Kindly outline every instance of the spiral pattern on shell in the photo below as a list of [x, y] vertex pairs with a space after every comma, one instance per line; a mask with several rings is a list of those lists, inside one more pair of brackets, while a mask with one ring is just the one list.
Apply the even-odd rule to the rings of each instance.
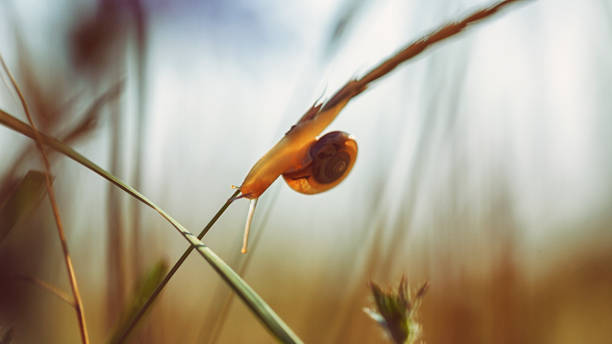
[[332, 182], [343, 176], [350, 163], [350, 156], [346, 152], [340, 151], [335, 151], [333, 155], [327, 155], [322, 158], [315, 159], [313, 163], [313, 178], [318, 182], [322, 184], [327, 184]]
[[303, 160], [308, 162], [303, 168], [283, 173], [283, 177], [287, 183], [293, 190], [306, 194], [313, 194], [322, 192], [334, 187], [342, 181], [350, 172], [357, 156], [357, 144], [353, 137], [347, 133], [339, 131], [334, 131], [327, 134], [314, 141], [308, 150], [308, 156]]

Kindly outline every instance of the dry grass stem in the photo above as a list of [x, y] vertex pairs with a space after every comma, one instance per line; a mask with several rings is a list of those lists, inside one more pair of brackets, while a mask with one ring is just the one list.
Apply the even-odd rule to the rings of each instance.
[[63, 291], [56, 287], [44, 281], [32, 276], [22, 275], [18, 275], [19, 278], [25, 281], [31, 282], [31, 283], [36, 285], [46, 290], [68, 304], [74, 308], [75, 304], [69, 295]]
[[[300, 339], [248, 284], [234, 271], [211, 249], [186, 228], [165, 211], [132, 187], [111, 174], [76, 151], [58, 140], [47, 135], [40, 133], [42, 139], [45, 144], [67, 156], [115, 185], [154, 210], [183, 236], [211, 266], [228, 285], [236, 292], [249, 308], [266, 327], [271, 332], [280, 340], [295, 343], [301, 343]], [[13, 130], [31, 138], [35, 135], [31, 127], [8, 113], [0, 109], [0, 124], [7, 126]]]
[[[40, 152], [45, 166], [46, 185], [58, 230], [74, 298], [74, 305], [78, 317], [82, 341], [88, 344], [88, 338], [83, 309], [57, 205], [50, 178], [50, 164], [42, 144], [44, 144], [62, 153], [106, 179], [138, 200], [152, 208], [166, 220], [189, 242], [190, 246], [139, 310], [120, 340], [122, 342], [194, 248], [201, 255], [242, 299], [256, 316], [278, 340], [285, 342], [301, 342], [293, 332], [274, 312], [237, 274], [207, 246], [201, 240], [202, 238], [239, 192], [238, 189], [197, 237], [163, 210], [137, 191], [141, 176], [138, 167], [135, 177], [135, 188], [123, 182], [110, 173], [104, 170], [60, 141], [44, 134], [36, 128], [28, 109], [25, 100], [8, 68], [0, 56], [3, 67], [8, 75], [20, 99], [28, 119], [29, 125], [17, 119], [4, 111], [0, 110], [0, 123], [35, 140], [36, 146]], [[420, 39], [415, 41], [388, 58], [361, 77], [349, 81], [326, 101], [315, 103], [298, 122], [307, 121], [326, 111], [341, 110], [344, 105], [367, 89], [371, 83], [388, 74], [402, 63], [418, 55], [434, 44], [461, 32], [471, 24], [494, 14], [506, 6], [519, 0], [505, 0], [489, 7], [475, 12], [460, 21], [450, 23]], [[216, 339], [223, 326], [232, 297], [224, 305], [220, 324], [211, 337]], [[135, 211], [135, 230], [139, 227], [138, 215]], [[141, 244], [140, 239], [136, 237], [135, 248]], [[139, 132], [139, 141], [143, 141], [143, 133]], [[88, 128], [91, 123], [87, 122], [83, 125]], [[138, 256], [133, 262], [138, 265]], [[140, 112], [144, 115], [144, 110], [140, 107]], [[139, 77], [143, 77], [144, 68]], [[247, 264], [241, 269], [243, 273]], [[141, 153], [142, 147], [136, 150]], [[134, 253], [141, 252], [137, 248]]]
[[360, 78], [349, 81], [328, 100], [326, 102], [313, 105], [300, 120], [298, 123], [311, 119], [317, 115], [332, 109], [340, 103], [347, 102], [354, 97], [366, 90], [369, 84], [386, 75], [402, 63], [418, 55], [431, 46], [436, 43], [453, 36], [461, 32], [471, 24], [484, 19], [494, 14], [506, 6], [512, 3], [525, 0], [505, 0], [486, 8], [476, 11], [462, 20], [450, 23], [431, 33], [415, 41], [384, 61]]
[[[118, 336], [118, 342], [125, 340], [130, 333], [163, 289], [176, 272], [181, 266], [193, 250], [195, 246], [189, 246], [183, 254], [169, 271], [164, 278], [157, 286], [143, 305], [138, 311], [126, 327], [125, 331]], [[198, 236], [198, 239], [202, 239], [233, 201], [240, 192], [241, 190], [237, 189], [204, 228]]]
[[[213, 308], [207, 313], [213, 313], [208, 315], [206, 319], [214, 319], [213, 324], [208, 332], [206, 332], [206, 337], [202, 336], [203, 335], [198, 336], [198, 341], [204, 343], [216, 343], [224, 328], [229, 315], [229, 311], [233, 303], [234, 297], [234, 293], [223, 293], [220, 291], [215, 294], [218, 298], [225, 297], [222, 306]], [[255, 254], [268, 223], [273, 205], [278, 198], [280, 188], [276, 188], [270, 199], [269, 204], [258, 227], [260, 228], [255, 234], [255, 236], [251, 244], [250, 254], [241, 260], [242, 253], [235, 255], [232, 260], [234, 262], [239, 261], [238, 274], [244, 277], [247, 270]], [[203, 329], [199, 330], [202, 334]], [[217, 308], [221, 309], [216, 312]], [[206, 325], [207, 321], [204, 322]]]
[[77, 316], [82, 343], [89, 343], [89, 340], [83, 306], [73, 266], [69, 252], [64, 230], [52, 183], [51, 174], [51, 167], [43, 146], [43, 140], [34, 123], [26, 103], [25, 99], [18, 86], [13, 76], [1, 55], [0, 56], [0, 62], [19, 98], [33, 132], [38, 150], [40, 151], [45, 170], [45, 181], [48, 194], [57, 228], [65, 263], [74, 300], [74, 306]]

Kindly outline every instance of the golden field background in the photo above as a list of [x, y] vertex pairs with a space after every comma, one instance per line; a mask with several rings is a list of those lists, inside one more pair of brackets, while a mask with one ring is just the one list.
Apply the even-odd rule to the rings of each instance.
[[[537, 0], [516, 4], [406, 63], [351, 102], [329, 129], [347, 131], [357, 137], [360, 153], [350, 177], [331, 191], [311, 197], [295, 193], [278, 180], [262, 198], [255, 217], [253, 246], [246, 256], [238, 254], [248, 202], [235, 201], [203, 241], [237, 270], [249, 258], [244, 278], [306, 343], [383, 343], [380, 329], [361, 309], [371, 306], [368, 281], [395, 286], [403, 274], [415, 289], [427, 280], [431, 284], [420, 311], [425, 343], [610, 343], [612, 315], [612, 128], [610, 90], [612, 83], [612, 6], [606, 1]], [[69, 145], [146, 194], [193, 232], [199, 232], [263, 153], [270, 148], [318, 97], [330, 95], [346, 81], [432, 29], [489, 3], [484, 1], [314, 1], [307, 4], [266, 1], [99, 1], [38, 3], [32, 0], [0, 4], [0, 51], [16, 75], [41, 131], [63, 138], [76, 133]], [[131, 298], [138, 279], [161, 260], [172, 266], [187, 245], [159, 216], [87, 170], [59, 155], [51, 155], [54, 180], [93, 343], [106, 341]], [[48, 199], [42, 200], [0, 243], [0, 331], [13, 328], [15, 343], [72, 343], [80, 340], [73, 308], [22, 276], [33, 277], [67, 291], [69, 287]], [[198, 255], [191, 255], [130, 339], [138, 343], [208, 343], [218, 327], [218, 343], [266, 343], [275, 341], [239, 300], [232, 303], [225, 319], [221, 310], [230, 290]], [[0, 204], [29, 169], [43, 170], [31, 141], [5, 128], [0, 129]], [[22, 119], [24, 115], [6, 77], [2, 75], [0, 108]], [[91, 103], [105, 94], [88, 127], [77, 130]], [[115, 95], [104, 93], [120, 84], [121, 88]]]

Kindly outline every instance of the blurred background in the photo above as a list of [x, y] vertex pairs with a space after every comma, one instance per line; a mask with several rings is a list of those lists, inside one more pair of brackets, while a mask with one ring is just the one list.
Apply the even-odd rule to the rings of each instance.
[[[315, 196], [298, 195], [278, 180], [261, 198], [255, 218], [250, 253], [238, 254], [248, 202], [235, 201], [203, 241], [237, 270], [306, 343], [386, 342], [379, 328], [361, 309], [372, 306], [368, 281], [394, 286], [404, 274], [413, 288], [431, 282], [419, 313], [426, 343], [612, 343], [612, 116], [612, 4], [608, 1], [537, 0], [518, 3], [408, 61], [350, 103], [328, 130], [344, 130], [356, 136], [361, 151], [350, 176], [336, 188]], [[223, 0], [21, 1], [0, 3], [0, 50], [25, 94], [39, 129], [65, 141], [79, 152], [144, 193], [193, 232], [199, 232], [258, 160], [316, 99], [327, 96], [409, 42], [453, 19], [460, 19], [490, 1], [317, 0], [308, 2]], [[72, 160], [51, 154], [55, 186], [93, 343], [107, 341], [131, 303], [136, 289], [158, 264], [172, 265], [187, 247], [185, 240], [155, 213]], [[69, 293], [70, 289], [48, 199], [37, 194], [26, 199], [14, 226], [5, 225], [0, 243], [0, 329], [12, 329], [15, 343], [74, 343], [80, 340], [74, 309], [32, 280], [43, 281]], [[275, 341], [238, 299], [223, 311], [231, 291], [197, 254], [192, 254], [129, 339], [143, 343], [267, 343]], [[43, 170], [32, 141], [2, 126], [0, 133], [0, 203], [10, 199], [28, 170]], [[0, 108], [24, 120], [25, 116], [5, 74], [0, 85]]]

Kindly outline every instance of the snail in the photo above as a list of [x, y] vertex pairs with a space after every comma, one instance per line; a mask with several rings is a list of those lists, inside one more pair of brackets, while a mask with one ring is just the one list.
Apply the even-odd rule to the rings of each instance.
[[318, 137], [321, 133], [335, 118], [348, 102], [356, 89], [354, 84], [350, 82], [326, 102], [313, 105], [283, 137], [280, 141], [265, 154], [251, 169], [239, 188], [241, 194], [236, 198], [246, 198], [251, 200], [245, 230], [242, 253], [246, 253], [246, 249], [250, 226], [258, 199], [277, 178], [282, 175], [285, 181], [293, 190], [305, 194], [314, 194], [326, 191], [337, 185], [346, 178], [353, 166], [357, 156], [357, 143], [351, 135], [340, 131], [334, 131]]
[[334, 131], [326, 134], [312, 143], [309, 147], [303, 166], [297, 167], [282, 174], [285, 181], [293, 190], [305, 194], [314, 194], [326, 191], [337, 185], [346, 178], [356, 160], [358, 147], [355, 139], [347, 133], [340, 131]]

